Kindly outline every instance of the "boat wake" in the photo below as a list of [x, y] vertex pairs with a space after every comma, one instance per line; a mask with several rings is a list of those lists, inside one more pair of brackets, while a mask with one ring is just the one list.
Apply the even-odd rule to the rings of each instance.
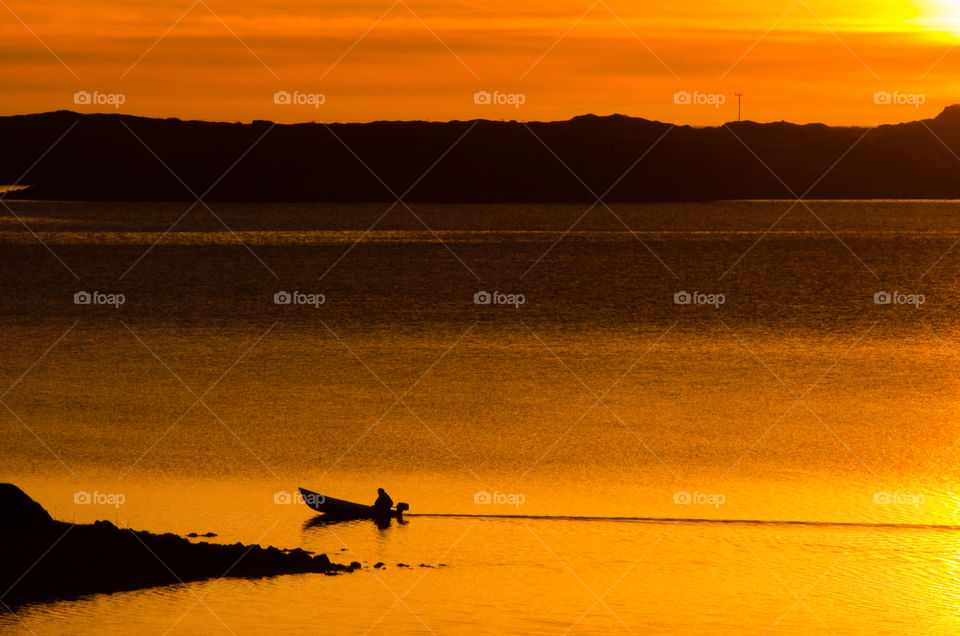
[[774, 526], [838, 527], [906, 529], [947, 530], [960, 530], [960, 525], [935, 524], [851, 522], [831, 521], [773, 520], [693, 518], [641, 517], [615, 516], [536, 515], [431, 513], [407, 513], [407, 517], [459, 518], [523, 520], [574, 521], [605, 522], [624, 522], [670, 524], [724, 524]]

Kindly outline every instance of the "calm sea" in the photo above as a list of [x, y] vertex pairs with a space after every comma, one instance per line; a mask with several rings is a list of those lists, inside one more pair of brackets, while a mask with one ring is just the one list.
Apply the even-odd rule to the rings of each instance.
[[[372, 567], [350, 575], [211, 581], [40, 605], [0, 618], [0, 630], [16, 633], [376, 633], [951, 634], [960, 631], [960, 443], [960, 204], [948, 202], [753, 202], [596, 206], [265, 205], [11, 202], [0, 224], [0, 480], [16, 483], [60, 520], [84, 522], [107, 518], [124, 527], [182, 534], [216, 532], [218, 541], [301, 547]], [[411, 505], [407, 523], [380, 530], [369, 521], [311, 527], [311, 512], [293, 496], [299, 485], [342, 499], [373, 502], [378, 486]]]

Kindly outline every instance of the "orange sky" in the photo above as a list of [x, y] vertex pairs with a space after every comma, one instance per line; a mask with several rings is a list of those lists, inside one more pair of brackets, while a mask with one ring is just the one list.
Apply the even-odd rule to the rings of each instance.
[[[1, 0], [0, 5], [1, 115], [65, 109], [235, 121], [366, 121], [378, 119], [492, 119], [557, 120], [584, 113], [620, 113], [679, 123], [714, 125], [737, 118], [735, 91], [744, 91], [744, 119], [868, 125], [933, 117], [946, 105], [960, 101], [960, 46], [959, 0], [887, 0], [836, 2], [821, 0], [709, 0], [699, 3], [625, 0], [448, 2], [433, 0], [236, 1], [210, 0], [49, 0]], [[474, 103], [477, 91], [499, 92], [507, 104]], [[76, 92], [86, 91], [104, 104], [75, 104]], [[304, 104], [274, 103], [278, 90], [300, 98]], [[876, 92], [885, 91], [903, 104], [875, 104]], [[116, 109], [108, 96], [120, 93], [124, 103]], [[698, 104], [674, 97], [683, 90]]]

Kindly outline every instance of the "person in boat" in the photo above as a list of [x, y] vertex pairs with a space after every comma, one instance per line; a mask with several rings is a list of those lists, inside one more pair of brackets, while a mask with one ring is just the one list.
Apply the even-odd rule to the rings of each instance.
[[376, 511], [381, 512], [389, 512], [393, 505], [393, 501], [383, 488], [378, 488], [378, 497], [373, 506]]

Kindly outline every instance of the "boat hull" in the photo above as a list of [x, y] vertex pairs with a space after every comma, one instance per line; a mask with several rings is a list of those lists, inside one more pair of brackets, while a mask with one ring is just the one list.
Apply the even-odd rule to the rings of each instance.
[[301, 487], [300, 492], [305, 504], [315, 511], [323, 514], [325, 518], [341, 520], [350, 519], [401, 519], [403, 511], [398, 509], [384, 510], [379, 510], [371, 506], [325, 496]]

